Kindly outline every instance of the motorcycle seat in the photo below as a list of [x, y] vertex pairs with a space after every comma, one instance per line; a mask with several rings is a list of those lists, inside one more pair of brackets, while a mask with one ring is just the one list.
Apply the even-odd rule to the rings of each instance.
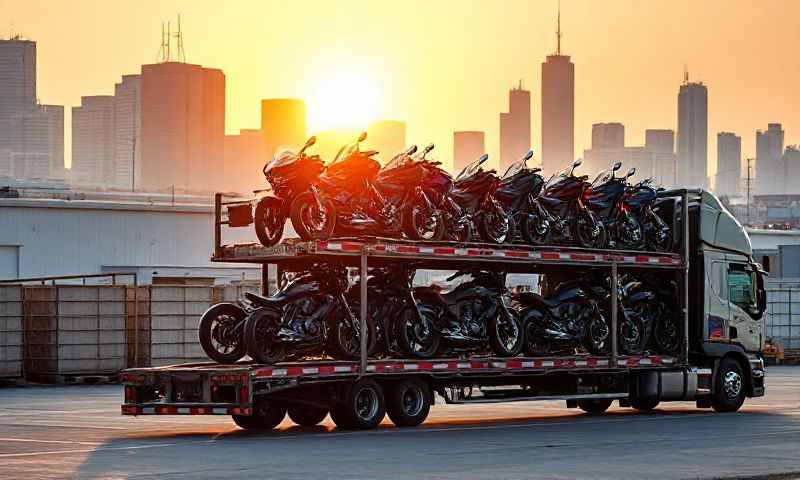
[[256, 304], [264, 306], [270, 305], [274, 305], [279, 304], [283, 302], [283, 297], [280, 295], [269, 297], [265, 297], [261, 295], [250, 292], [245, 292], [245, 298], [250, 301]]
[[553, 302], [542, 296], [534, 292], [523, 292], [513, 296], [513, 299], [517, 301], [524, 306], [538, 306], [548, 308], [553, 308], [557, 306], [557, 302]]

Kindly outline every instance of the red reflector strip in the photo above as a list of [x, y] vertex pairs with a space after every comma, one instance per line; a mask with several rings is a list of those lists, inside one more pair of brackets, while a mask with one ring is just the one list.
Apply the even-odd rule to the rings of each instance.
[[559, 260], [561, 255], [557, 252], [541, 252], [541, 258], [544, 260]]

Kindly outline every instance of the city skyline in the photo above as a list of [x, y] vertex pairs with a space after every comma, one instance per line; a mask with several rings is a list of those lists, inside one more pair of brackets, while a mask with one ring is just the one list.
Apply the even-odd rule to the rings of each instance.
[[[228, 80], [226, 134], [258, 127], [260, 98], [289, 97], [312, 98], [317, 79], [351, 64], [367, 66], [381, 88], [381, 104], [374, 118], [395, 118], [407, 122], [409, 143], [433, 142], [446, 151], [452, 147], [453, 130], [486, 130], [486, 147], [493, 159], [498, 156], [499, 134], [495, 126], [497, 112], [504, 111], [506, 87], [521, 78], [529, 85], [538, 85], [541, 61], [554, 50], [556, 2], [509, 2], [505, 13], [489, 12], [503, 21], [489, 22], [479, 44], [468, 26], [480, 24], [480, 18], [460, 18], [466, 27], [456, 32], [442, 23], [424, 55], [396, 54], [400, 42], [415, 35], [392, 36], [368, 27], [363, 42], [347, 35], [338, 35], [382, 7], [358, 3], [340, 10], [320, 3], [309, 18], [293, 7], [276, 3], [256, 3], [247, 19], [232, 9], [215, 10], [209, 2], [166, 2], [141, 11], [90, 2], [76, 2], [70, 16], [92, 18], [125, 16], [126, 20], [111, 44], [63, 35], [63, 26], [50, 24], [41, 15], [45, 10], [55, 18], [62, 6], [33, 1], [23, 6], [0, 0], [0, 5], [22, 34], [39, 42], [39, 96], [44, 103], [78, 106], [81, 96], [111, 94], [121, 75], [155, 60], [161, 21], [182, 11], [188, 61], [224, 70]], [[765, 28], [763, 42], [778, 45], [795, 45], [800, 34], [787, 19], [798, 6], [787, 3], [758, 6], [743, 3], [707, 2], [697, 5], [686, 2], [650, 2], [644, 7], [632, 2], [604, 2], [602, 7], [587, 1], [562, 1], [563, 50], [568, 51], [576, 66], [575, 153], [590, 146], [591, 124], [610, 119], [620, 120], [631, 130], [631, 144], [643, 144], [643, 130], [656, 126], [677, 128], [674, 94], [684, 64], [688, 64], [694, 78], [709, 86], [709, 150], [715, 151], [714, 137], [718, 131], [731, 131], [743, 136], [743, 157], [755, 156], [754, 131], [762, 125], [779, 121], [790, 135], [800, 129], [800, 114], [790, 107], [800, 76], [797, 65], [781, 61], [780, 49], [755, 49], [733, 28], [745, 20]], [[253, 19], [260, 11], [283, 24], [319, 27], [309, 40], [299, 43], [272, 32], [268, 41], [256, 41], [259, 32]], [[429, 30], [454, 12], [433, 4], [424, 16], [408, 23], [409, 33]], [[532, 101], [532, 142], [537, 159], [541, 157], [541, 104]], [[228, 55], [242, 45], [245, 37], [253, 54]], [[208, 12], [218, 14], [220, 25], [199, 21]], [[415, 8], [399, 8], [398, 21], [411, 17]], [[284, 47], [290, 40], [295, 51], [290, 62]], [[102, 37], [107, 27], [100, 22], [92, 34]], [[714, 174], [715, 155], [709, 155], [709, 177]], [[681, 33], [667, 25], [678, 20], [683, 21]], [[637, 34], [637, 46], [626, 42], [632, 32]], [[702, 56], [691, 46], [701, 43], [706, 47]], [[238, 25], [234, 31], [222, 29], [224, 22]], [[315, 23], [329, 13], [334, 22]], [[602, 26], [603, 42], [592, 42]], [[313, 133], [316, 119], [310, 118], [309, 133]], [[479, 2], [463, 10], [481, 10]], [[447, 77], [458, 71], [458, 82]], [[542, 93], [532, 89], [535, 99]], [[70, 56], [65, 51], [83, 52]], [[658, 62], [650, 61], [658, 53]]]

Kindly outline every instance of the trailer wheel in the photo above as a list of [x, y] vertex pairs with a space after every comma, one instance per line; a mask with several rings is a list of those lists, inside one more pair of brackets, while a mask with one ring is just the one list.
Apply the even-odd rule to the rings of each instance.
[[711, 398], [712, 408], [718, 412], [736, 412], [742, 405], [745, 398], [745, 384], [740, 364], [732, 358], [723, 358], [718, 365], [713, 392]]
[[293, 405], [288, 408], [288, 415], [291, 420], [298, 425], [308, 427], [317, 425], [323, 421], [328, 414], [328, 410], [325, 408], [316, 407], [304, 405]]
[[397, 427], [412, 427], [417, 426], [424, 422], [430, 412], [432, 394], [430, 389], [427, 384], [418, 379], [406, 379], [396, 383], [390, 388], [387, 394], [386, 405], [388, 416]]
[[629, 400], [630, 407], [631, 407], [641, 412], [650, 412], [654, 410], [658, 405], [660, 403], [658, 399], [654, 398], [646, 398], [630, 397]]
[[373, 429], [382, 421], [386, 413], [385, 401], [382, 389], [373, 379], [362, 379], [354, 383], [348, 388], [341, 399], [333, 404], [330, 412], [332, 419], [338, 428], [349, 430], [355, 429], [362, 430]]
[[248, 430], [266, 430], [273, 429], [282, 422], [286, 415], [286, 407], [280, 403], [264, 401], [258, 404], [255, 408], [252, 415], [232, 415], [233, 421], [241, 428]]
[[612, 403], [612, 399], [582, 399], [577, 401], [578, 407], [585, 412], [591, 415], [598, 415], [602, 414], [610, 407]]

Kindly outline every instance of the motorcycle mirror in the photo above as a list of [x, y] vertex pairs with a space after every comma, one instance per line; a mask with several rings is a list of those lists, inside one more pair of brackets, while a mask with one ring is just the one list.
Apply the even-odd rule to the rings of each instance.
[[365, 141], [367, 137], [367, 132], [365, 131], [363, 132], [362, 132], [358, 138], [358, 141], [359, 143]]
[[631, 168], [627, 173], [626, 177], [631, 177], [636, 173], [636, 169], [635, 168]]
[[612, 170], [615, 171], [619, 170], [621, 168], [622, 164], [622, 163], [618, 161], [613, 164]]
[[425, 147], [423, 154], [427, 154], [428, 153], [434, 149], [434, 145], [432, 142]]
[[311, 136], [307, 141], [305, 144], [304, 148], [308, 148], [314, 145], [315, 144], [317, 140], [316, 136]]
[[582, 164], [582, 160], [581, 159], [577, 159], [573, 162], [572, 167], [573, 165], [573, 169], [576, 168]]
[[407, 155], [412, 155], [417, 151], [417, 147], [416, 145], [412, 145], [406, 152]]
[[487, 161], [489, 157], [488, 154], [484, 154], [479, 157], [479, 165], [482, 164]]
[[524, 155], [524, 160], [530, 160], [533, 156], [533, 150], [529, 150], [525, 156]]

